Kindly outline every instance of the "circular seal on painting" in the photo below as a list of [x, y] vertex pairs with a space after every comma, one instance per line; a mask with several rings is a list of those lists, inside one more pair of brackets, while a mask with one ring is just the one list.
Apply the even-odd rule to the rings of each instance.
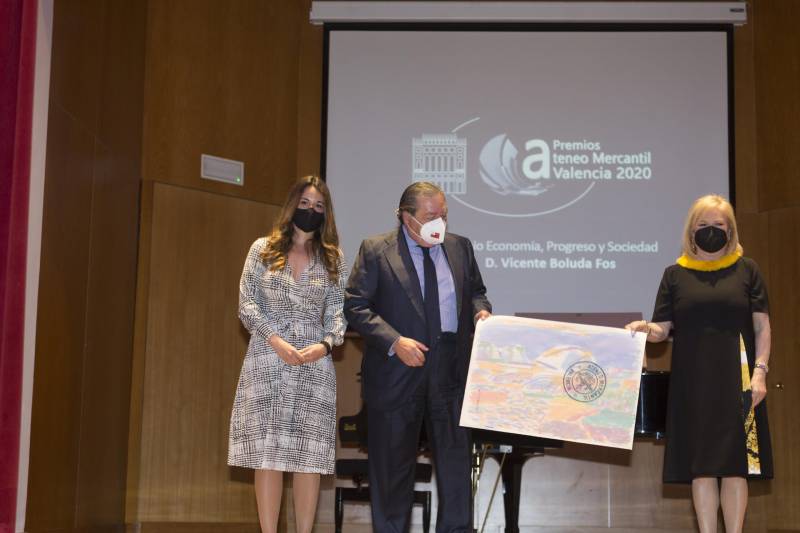
[[565, 392], [573, 399], [582, 402], [591, 402], [602, 396], [606, 387], [606, 376], [604, 371], [600, 366], [593, 362], [589, 361], [579, 361], [569, 366], [564, 375], [563, 382]]

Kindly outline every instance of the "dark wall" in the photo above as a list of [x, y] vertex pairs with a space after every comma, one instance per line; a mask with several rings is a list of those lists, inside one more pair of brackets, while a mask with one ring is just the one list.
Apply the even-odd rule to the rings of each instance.
[[54, 8], [52, 64], [45, 180], [41, 273], [38, 310], [27, 516], [27, 531], [103, 530], [124, 524], [125, 489], [140, 182], [143, 103], [144, 43], [147, 3], [106, 0], [56, 1]]
[[753, 3], [754, 67], [753, 81], [756, 119], [754, 157], [756, 161], [758, 218], [750, 227], [752, 247], [767, 248], [761, 266], [768, 274], [773, 338], [768, 400], [775, 461], [776, 477], [771, 485], [772, 493], [767, 505], [768, 527], [774, 529], [800, 529], [800, 429], [797, 423], [797, 407], [800, 403], [800, 296], [798, 285], [800, 278], [800, 126], [800, 34], [795, 25], [800, 19], [800, 2], [792, 0], [760, 0]]

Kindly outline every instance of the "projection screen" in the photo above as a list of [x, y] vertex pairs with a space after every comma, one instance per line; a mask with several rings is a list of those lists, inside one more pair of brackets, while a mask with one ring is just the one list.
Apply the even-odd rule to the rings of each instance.
[[342, 245], [350, 265], [364, 237], [398, 228], [395, 211], [402, 190], [415, 180], [436, 182], [448, 195], [448, 231], [470, 238], [496, 313], [537, 312], [640, 312], [649, 319], [662, 270], [678, 258], [685, 214], [693, 199], [710, 192], [732, 197], [732, 114], [730, 108], [730, 29], [726, 27], [510, 27], [340, 27], [326, 27], [326, 93], [324, 97], [323, 170], [332, 191]]

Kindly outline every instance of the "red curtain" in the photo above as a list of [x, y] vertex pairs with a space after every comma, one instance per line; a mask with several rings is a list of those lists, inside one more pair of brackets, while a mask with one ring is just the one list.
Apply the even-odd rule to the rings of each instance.
[[0, 0], [0, 451], [0, 533], [13, 532], [15, 527], [23, 357], [24, 315], [28, 214], [34, 71], [36, 48], [36, 0]]

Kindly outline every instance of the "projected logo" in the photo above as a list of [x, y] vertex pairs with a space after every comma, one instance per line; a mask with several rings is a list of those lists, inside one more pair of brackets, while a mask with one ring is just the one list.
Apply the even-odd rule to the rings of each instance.
[[[545, 141], [514, 132], [498, 133], [490, 124], [480, 124], [480, 117], [475, 117], [444, 133], [425, 133], [412, 139], [412, 182], [427, 181], [437, 184], [452, 200], [481, 213], [504, 217], [535, 217], [557, 212], [577, 203], [596, 186], [595, 179], [569, 179], [564, 170], [552, 164], [550, 145]], [[468, 153], [467, 146], [481, 146], [480, 150]]]
[[[543, 159], [540, 152], [536, 154], [528, 155], [520, 162], [518, 159], [520, 155], [519, 151], [506, 134], [500, 134], [489, 140], [484, 146], [480, 153], [480, 174], [482, 181], [498, 194], [538, 195], [547, 191], [548, 187], [540, 179], [549, 177], [550, 172], [549, 161]], [[542, 140], [530, 140], [525, 145], [526, 149], [537, 148], [541, 150]]]

